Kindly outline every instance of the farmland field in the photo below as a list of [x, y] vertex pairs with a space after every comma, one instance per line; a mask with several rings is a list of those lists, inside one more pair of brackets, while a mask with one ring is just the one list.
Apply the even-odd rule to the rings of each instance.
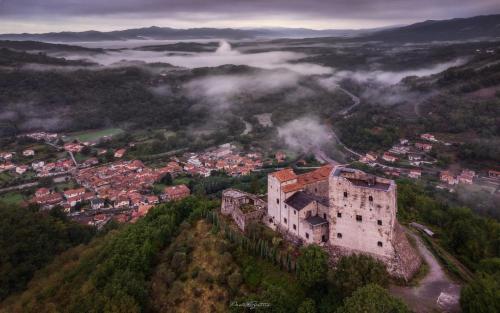
[[74, 140], [76, 139], [82, 142], [91, 141], [95, 141], [103, 137], [110, 136], [114, 136], [123, 132], [123, 130], [119, 128], [108, 128], [106, 129], [96, 130], [86, 131], [74, 133], [68, 135], [69, 140]]

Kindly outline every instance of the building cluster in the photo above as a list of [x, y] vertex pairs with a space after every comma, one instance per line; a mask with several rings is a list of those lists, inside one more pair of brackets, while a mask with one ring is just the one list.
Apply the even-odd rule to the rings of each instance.
[[416, 167], [415, 168], [403, 171], [400, 169], [388, 166], [380, 165], [385, 169], [385, 173], [386, 175], [398, 177], [402, 174], [404, 174], [411, 178], [416, 179], [420, 178], [422, 174], [422, 170], [418, 168], [424, 164], [432, 164], [437, 161], [429, 157], [426, 153], [430, 152], [433, 147], [432, 143], [439, 142], [432, 134], [422, 134], [419, 138], [423, 140], [412, 143], [407, 139], [401, 138], [399, 142], [386, 151], [380, 156], [374, 152], [369, 152], [359, 158], [360, 162], [373, 166], [379, 165], [381, 164], [375, 163], [380, 159], [386, 164], [388, 163], [405, 162], [412, 166]]
[[59, 206], [63, 207], [66, 212], [70, 212], [71, 208], [84, 201], [89, 201], [95, 198], [95, 194], [83, 188], [70, 189], [63, 192], [55, 192], [47, 188], [40, 188], [36, 190], [34, 197], [30, 201], [39, 205], [45, 209], [49, 209], [55, 206]]
[[38, 141], [42, 141], [51, 142], [57, 140], [59, 137], [57, 133], [39, 132], [32, 132], [34, 133], [22, 134], [24, 135], [19, 135], [19, 137], [25, 137]]
[[476, 177], [476, 175], [475, 171], [470, 170], [466, 169], [463, 169], [461, 173], [457, 175], [455, 175], [450, 171], [446, 170], [441, 172], [439, 177], [441, 182], [443, 182], [449, 185], [455, 185], [460, 183], [463, 184], [473, 184], [474, 177]]
[[150, 195], [151, 189], [154, 183], [158, 181], [165, 175], [178, 173], [180, 166], [174, 162], [170, 162], [164, 167], [156, 169], [152, 169], [146, 166], [138, 159], [133, 161], [120, 161], [102, 166], [80, 169], [75, 176], [77, 183], [94, 192], [98, 198], [108, 200], [115, 208], [132, 207], [136, 208], [145, 204], [157, 204], [160, 199], [156, 196]]
[[412, 277], [421, 265], [421, 258], [407, 240], [396, 219], [397, 206], [395, 181], [367, 174], [361, 171], [339, 166], [335, 167], [328, 165], [304, 174], [297, 174], [291, 169], [281, 170], [268, 175], [268, 184], [267, 203], [262, 202], [258, 197], [232, 189], [223, 192], [221, 212], [232, 217], [242, 230], [248, 222], [259, 218], [258, 211], [262, 214], [262, 222], [283, 234], [288, 240], [301, 244], [319, 244], [332, 254], [365, 253], [380, 259], [386, 264], [390, 272], [405, 279]]
[[[45, 166], [45, 162], [41, 161], [33, 161], [30, 166], [29, 162], [24, 164], [19, 163], [15, 164], [13, 160], [16, 156], [16, 152], [0, 152], [0, 172], [13, 172], [17, 174], [22, 175], [31, 169], [36, 172], [40, 172], [43, 166]], [[26, 149], [22, 151], [23, 157], [30, 158], [36, 155], [35, 150], [31, 149]], [[59, 161], [57, 164], [53, 163], [54, 167], [59, 167], [63, 161]]]
[[170, 162], [164, 167], [156, 169], [151, 169], [138, 160], [132, 161], [120, 161], [105, 165], [87, 168], [82, 168], [74, 172], [74, 179], [81, 187], [60, 192], [55, 192], [46, 188], [38, 189], [31, 201], [47, 209], [58, 205], [63, 207], [69, 214], [76, 205], [86, 203], [91, 210], [102, 210], [101, 214], [80, 217], [76, 219], [84, 218], [86, 223], [98, 226], [104, 224], [112, 218], [122, 221], [130, 221], [145, 215], [150, 208], [163, 201], [170, 201], [179, 200], [190, 195], [190, 189], [184, 185], [166, 187], [163, 193], [158, 196], [152, 193], [152, 185], [168, 173], [175, 174], [182, 170], [180, 165], [174, 162]]
[[234, 147], [230, 144], [225, 144], [215, 148], [210, 149], [202, 153], [188, 153], [183, 156], [184, 162], [183, 170], [187, 173], [193, 175], [198, 175], [203, 177], [207, 177], [211, 175], [212, 171], [223, 171], [232, 176], [248, 175], [249, 174], [256, 169], [262, 167], [263, 163], [261, 154], [253, 152], [242, 155], [236, 152]]
[[[399, 143], [390, 148], [388, 151], [384, 152], [381, 158], [385, 161], [389, 163], [394, 163], [400, 160], [404, 159], [408, 160], [411, 165], [418, 166], [424, 163], [433, 163], [425, 160], [425, 153], [430, 152], [433, 148], [432, 143], [440, 142], [431, 134], [423, 134], [419, 137], [424, 141], [428, 142], [417, 141], [411, 144], [409, 140], [403, 138], [399, 140]], [[372, 152], [370, 152], [361, 158], [361, 161], [365, 163], [375, 162], [378, 158], [378, 155]]]

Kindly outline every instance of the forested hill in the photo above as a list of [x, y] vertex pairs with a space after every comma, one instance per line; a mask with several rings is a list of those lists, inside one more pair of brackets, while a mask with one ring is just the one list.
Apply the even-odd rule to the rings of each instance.
[[408, 26], [385, 30], [363, 37], [363, 39], [377, 40], [389, 42], [421, 42], [444, 41], [457, 41], [481, 38], [496, 38], [500, 37], [500, 15], [493, 15], [479, 16], [467, 18], [460, 18], [448, 20], [429, 20], [424, 22], [413, 24]]
[[[362, 312], [407, 313], [408, 309], [401, 301], [390, 296], [387, 289], [389, 278], [384, 266], [379, 262], [367, 256], [352, 256], [342, 258], [335, 269], [330, 267], [326, 253], [320, 248], [313, 245], [297, 249], [287, 245], [280, 236], [259, 224], [249, 225], [246, 232], [242, 233], [217, 214], [219, 203], [200, 196], [159, 205], [134, 224], [124, 225], [103, 233], [88, 244], [69, 249], [37, 273], [25, 290], [23, 285], [16, 287], [21, 293], [11, 295], [0, 304], [0, 313], [61, 312], [201, 312], [236, 312], [229, 304], [253, 302], [270, 303], [275, 312], [295, 312], [340, 313]], [[438, 235], [440, 244], [477, 272], [477, 276], [464, 290], [464, 312], [491, 312], [474, 310], [479, 305], [489, 309], [495, 306], [500, 271], [498, 239], [500, 224], [493, 220], [479, 217], [466, 208], [450, 207], [432, 198], [424, 189], [406, 181], [399, 181], [398, 186], [398, 218], [401, 222], [416, 221], [427, 223]], [[19, 219], [23, 224], [4, 225], [2, 236], [6, 240], [2, 247], [19, 247], [16, 251], [11, 248], [1, 250], [3, 260], [12, 260], [10, 264], [0, 264], [10, 274], [0, 276], [13, 278], [20, 264], [13, 262], [21, 252], [33, 247], [39, 254], [46, 246], [42, 245], [35, 247], [41, 239], [48, 240], [44, 231], [28, 240], [25, 229], [37, 229], [38, 222], [28, 219]], [[4, 213], [0, 218], [6, 223], [13, 223]], [[16, 216], [11, 209], [9, 215]], [[58, 237], [50, 240], [62, 240]]]
[[9, 49], [21, 51], [33, 51], [37, 52], [41, 51], [50, 52], [77, 52], [82, 53], [86, 52], [91, 53], [101, 53], [105, 50], [98, 48], [88, 48], [80, 46], [63, 44], [46, 43], [37, 41], [18, 41], [0, 40], [0, 48], [4, 48]]
[[87, 61], [79, 60], [67, 60], [63, 58], [52, 57], [47, 55], [43, 53], [33, 53], [5, 48], [0, 48], [0, 66], [11, 67], [28, 67], [33, 64], [42, 65], [65, 66], [85, 66], [96, 65]]
[[93, 228], [85, 226], [69, 221], [61, 210], [55, 209], [49, 212], [35, 212], [30, 209], [14, 207], [1, 204], [0, 209], [0, 301], [10, 294], [24, 290], [36, 271], [52, 261], [55, 256], [76, 245], [89, 242], [95, 232]]

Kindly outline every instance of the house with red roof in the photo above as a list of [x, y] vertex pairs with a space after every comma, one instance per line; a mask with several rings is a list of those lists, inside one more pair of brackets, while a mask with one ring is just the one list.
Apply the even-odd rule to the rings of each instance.
[[186, 185], [182, 184], [180, 185], [165, 187], [163, 195], [164, 200], [169, 201], [180, 200], [189, 196], [190, 194], [190, 190]]

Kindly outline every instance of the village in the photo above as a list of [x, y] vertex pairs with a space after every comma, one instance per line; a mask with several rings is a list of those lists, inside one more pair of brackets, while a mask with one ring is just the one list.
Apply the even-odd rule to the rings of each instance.
[[[0, 152], [0, 173], [12, 175], [16, 178], [27, 178], [28, 182], [19, 185], [5, 188], [7, 191], [28, 188], [35, 190], [25, 205], [34, 204], [45, 210], [58, 206], [70, 217], [82, 223], [101, 227], [112, 219], [122, 222], [133, 222], [146, 214], [151, 207], [162, 202], [177, 200], [187, 197], [192, 193], [186, 184], [163, 186], [160, 192], [154, 190], [156, 185], [168, 175], [171, 179], [181, 175], [197, 177], [208, 177], [214, 172], [222, 172], [231, 176], [247, 175], [263, 166], [262, 154], [258, 152], [240, 153], [233, 144], [223, 144], [198, 153], [188, 152], [171, 158], [160, 167], [151, 168], [138, 159], [126, 159], [127, 147], [111, 150], [94, 147], [96, 143], [75, 141], [67, 142], [57, 145], [60, 135], [52, 133], [38, 132], [25, 135], [26, 137], [60, 151], [67, 156], [56, 160], [46, 160], [37, 157], [37, 151], [32, 148], [24, 149], [20, 157], [14, 152]], [[77, 162], [77, 158], [84, 149], [93, 149], [95, 154]], [[51, 181], [50, 186], [39, 186], [42, 179]], [[286, 156], [280, 151], [277, 156], [281, 162]], [[102, 157], [111, 154], [111, 159]], [[62, 188], [57, 184], [63, 184]]]
[[448, 169], [440, 170], [438, 164], [438, 160], [429, 154], [434, 149], [436, 145], [450, 146], [451, 143], [439, 140], [432, 134], [426, 133], [420, 135], [418, 139], [413, 141], [403, 138], [396, 144], [380, 155], [373, 152], [369, 152], [359, 158], [359, 162], [366, 164], [372, 167], [380, 167], [386, 176], [393, 177], [407, 176], [412, 179], [421, 179], [424, 173], [429, 177], [437, 177], [440, 182], [434, 186], [438, 189], [447, 190], [451, 192], [455, 191], [454, 186], [459, 184], [468, 185], [476, 184], [488, 186], [493, 188], [494, 192], [499, 192], [500, 180], [500, 170], [497, 168], [492, 168], [484, 171], [480, 174], [473, 170], [465, 168], [456, 169], [452, 170]]
[[[287, 154], [283, 151], [275, 151], [272, 159], [266, 158], [264, 151], [243, 151], [230, 142], [198, 152], [184, 152], [170, 157], [160, 165], [149, 166], [140, 160], [126, 157], [132, 144], [113, 149], [96, 147], [96, 141], [60, 140], [65, 137], [55, 133], [35, 132], [23, 136], [37, 143], [20, 151], [0, 151], [0, 173], [6, 177], [12, 177], [17, 184], [4, 186], [4, 191], [12, 192], [29, 188], [34, 191], [25, 203], [37, 205], [43, 209], [48, 209], [59, 206], [75, 220], [100, 227], [110, 220], [115, 219], [121, 222], [132, 222], [146, 214], [151, 207], [159, 203], [184, 198], [192, 192], [185, 183], [169, 186], [159, 184], [166, 175], [172, 178], [184, 175], [191, 177], [209, 177], [214, 173], [221, 172], [234, 177], [249, 175], [256, 171], [260, 171], [266, 166], [278, 168], [287, 160]], [[421, 134], [417, 140], [400, 139], [396, 145], [381, 154], [370, 152], [360, 157], [358, 161], [372, 167], [382, 169], [385, 176], [395, 178], [403, 176], [416, 180], [421, 180], [423, 175], [437, 180], [435, 187], [453, 192], [457, 184], [490, 184], [497, 193], [500, 182], [500, 172], [496, 169], [490, 169], [486, 172], [479, 174], [472, 170], [464, 168], [457, 172], [448, 169], [440, 170], [437, 166], [437, 160], [429, 154], [436, 145], [449, 145], [449, 143], [438, 140], [433, 134]], [[41, 145], [57, 151], [59, 159], [39, 157], [37, 149]], [[48, 180], [52, 182], [45, 186], [40, 183]], [[82, 158], [83, 152], [88, 156]], [[110, 139], [105, 137], [100, 140]]]

